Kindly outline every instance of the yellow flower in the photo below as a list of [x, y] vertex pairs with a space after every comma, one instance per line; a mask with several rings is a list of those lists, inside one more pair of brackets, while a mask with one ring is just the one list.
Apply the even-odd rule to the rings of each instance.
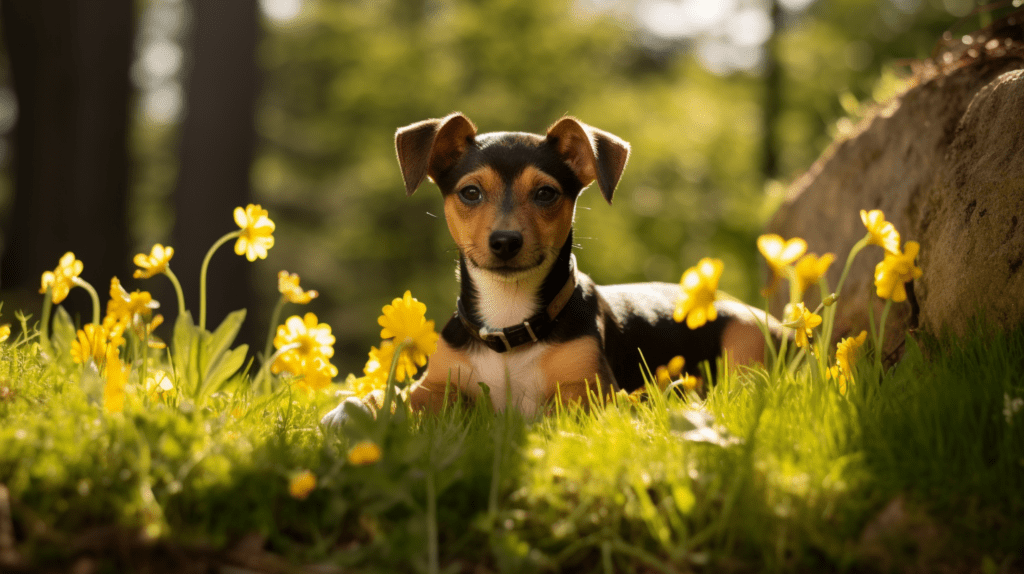
[[757, 239], [757, 246], [760, 252], [764, 256], [773, 275], [770, 285], [762, 293], [766, 296], [774, 292], [780, 279], [784, 274], [784, 270], [806, 252], [807, 246], [806, 242], [800, 238], [793, 238], [787, 241], [777, 234], [764, 234]]
[[682, 322], [685, 318], [687, 325], [691, 329], [695, 329], [703, 325], [707, 322], [717, 320], [717, 311], [714, 305], [717, 294], [717, 288], [724, 266], [720, 259], [704, 258], [699, 261], [697, 265], [686, 270], [683, 275], [680, 282], [681, 290], [680, 298], [676, 301], [673, 318], [676, 322]]
[[298, 304], [306, 304], [318, 296], [318, 292], [314, 290], [307, 291], [303, 291], [299, 285], [300, 279], [297, 274], [290, 274], [286, 271], [280, 271], [278, 275], [278, 282], [279, 290], [286, 300]]
[[682, 371], [686, 360], [681, 356], [675, 356], [666, 364], [657, 368], [655, 373], [659, 387], [663, 389], [673, 381], [677, 379], [682, 375]]
[[362, 398], [377, 390], [384, 390], [386, 386], [387, 374], [381, 368], [373, 373], [358, 377], [350, 373], [345, 381], [346, 386], [353, 392], [355, 397]]
[[68, 295], [73, 285], [73, 280], [81, 274], [84, 268], [84, 264], [75, 258], [74, 253], [69, 251], [62, 256], [57, 267], [53, 272], [47, 271], [42, 274], [40, 293], [46, 294], [47, 288], [52, 288], [52, 302], [59, 305]]
[[[382, 309], [382, 314], [378, 319], [378, 324], [382, 327], [381, 339], [392, 339], [395, 345], [409, 343], [402, 351], [403, 357], [408, 357], [410, 361], [421, 367], [425, 365], [428, 357], [435, 352], [439, 336], [434, 330], [435, 322], [425, 320], [426, 306], [411, 296], [411, 292], [407, 290], [401, 298], [395, 298], [390, 305], [385, 305]], [[410, 376], [416, 372], [413, 368]]]
[[108, 413], [122, 412], [124, 406], [125, 398], [125, 388], [127, 384], [129, 370], [124, 365], [119, 357], [119, 349], [114, 346], [108, 345], [107, 350], [105, 373], [104, 404], [104, 410]]
[[147, 319], [151, 317], [153, 309], [159, 308], [159, 303], [153, 299], [149, 292], [136, 290], [130, 294], [124, 289], [117, 277], [112, 277], [110, 291], [110, 299], [107, 306], [107, 316], [115, 322], [126, 326], [131, 324], [137, 315]]
[[892, 223], [885, 220], [884, 213], [880, 210], [873, 210], [869, 211], [861, 210], [860, 215], [863, 223], [867, 229], [870, 236], [869, 243], [880, 246], [888, 253], [895, 254], [899, 254], [900, 235]]
[[682, 385], [687, 391], [699, 389], [701, 386], [701, 379], [692, 375], [687, 374], [683, 376], [682, 381]]
[[[392, 341], [382, 341], [380, 348], [371, 347], [368, 360], [364, 369], [364, 375], [376, 375], [382, 378], [385, 383], [389, 374], [396, 346]], [[400, 382], [413, 378], [417, 371], [417, 366], [410, 354], [403, 352], [398, 357], [395, 369], [395, 381]]]
[[804, 347], [808, 346], [810, 337], [812, 336], [814, 328], [821, 324], [822, 317], [808, 310], [803, 303], [787, 305], [785, 311], [786, 326], [794, 329], [797, 347]]
[[852, 375], [852, 369], [851, 367], [856, 351], [864, 344], [867, 334], [863, 329], [857, 337], [848, 337], [839, 342], [837, 346], [836, 357], [837, 363], [842, 372]]
[[352, 465], [361, 466], [373, 464], [379, 461], [382, 455], [382, 451], [376, 443], [368, 440], [365, 440], [358, 443], [351, 448], [348, 453], [348, 460]]
[[98, 325], [90, 323], [83, 326], [77, 333], [76, 339], [71, 343], [71, 355], [74, 362], [80, 364], [86, 363], [91, 357], [98, 366], [102, 364], [107, 355], [109, 346], [117, 347], [124, 343], [120, 329], [110, 329], [103, 325]]
[[898, 249], [895, 254], [886, 252], [883, 261], [877, 264], [875, 270], [875, 279], [876, 293], [880, 298], [889, 299], [897, 303], [905, 301], [907, 297], [904, 283], [922, 277], [922, 270], [914, 265], [914, 261], [919, 251], [919, 243], [912, 241], [908, 241], [905, 246], [905, 253], [900, 253]]
[[0, 326], [0, 342], [6, 341], [9, 337], [11, 333], [11, 328], [10, 324], [4, 324]]
[[145, 386], [145, 391], [152, 401], [164, 400], [175, 395], [175, 389], [172, 381], [166, 372], [158, 370], [146, 379]]
[[337, 372], [336, 368], [327, 361], [334, 354], [333, 345], [336, 339], [331, 333], [331, 327], [326, 324], [320, 324], [315, 314], [307, 313], [304, 317], [292, 316], [287, 319], [284, 325], [279, 326], [274, 341], [275, 348], [280, 349], [289, 345], [298, 344], [296, 348], [283, 352], [270, 367], [275, 374], [285, 371], [304, 378], [299, 385], [312, 390], [324, 387]]
[[837, 381], [840, 394], [846, 396], [848, 388], [847, 381], [847, 376], [840, 366], [836, 365], [831, 367], [830, 367], [827, 373], [828, 377]]
[[818, 283], [835, 259], [835, 255], [831, 253], [826, 253], [819, 258], [814, 254], [809, 254], [805, 255], [798, 260], [794, 268], [794, 274], [800, 294], [802, 294], [810, 287]]
[[133, 275], [134, 278], [150, 278], [158, 274], [164, 273], [174, 253], [174, 249], [170, 246], [166, 247], [160, 244], [155, 244], [151, 249], [150, 255], [139, 253], [135, 255], [133, 262], [140, 268], [135, 271]]
[[242, 230], [235, 244], [235, 251], [237, 255], [244, 255], [251, 263], [257, 258], [266, 259], [268, 250], [274, 246], [274, 239], [272, 235], [275, 229], [275, 224], [268, 216], [268, 211], [262, 209], [260, 205], [249, 204], [245, 208], [237, 207], [234, 211], [234, 219], [236, 223]]
[[308, 470], [305, 470], [292, 477], [289, 483], [289, 492], [292, 497], [301, 500], [305, 500], [315, 488], [317, 483], [317, 479], [315, 474]]

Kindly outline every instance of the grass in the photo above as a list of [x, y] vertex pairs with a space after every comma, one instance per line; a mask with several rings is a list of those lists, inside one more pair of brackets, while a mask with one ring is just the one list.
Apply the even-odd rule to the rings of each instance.
[[[202, 400], [129, 404], [124, 414], [103, 414], [97, 377], [68, 362], [45, 362], [31, 345], [0, 344], [0, 566], [4, 572], [66, 571], [87, 566], [96, 572], [165, 571], [233, 566], [256, 572], [288, 572], [307, 566], [318, 572], [417, 572], [958, 571], [1000, 572], [1024, 570], [1024, 410], [1015, 413], [1013, 400], [1024, 396], [1024, 330], [1001, 335], [980, 329], [964, 339], [909, 340], [903, 361], [883, 373], [869, 355], [857, 364], [856, 383], [845, 397], [810, 369], [774, 375], [759, 369], [724, 374], [704, 399], [654, 396], [645, 402], [622, 401], [584, 413], [570, 408], [538, 420], [457, 405], [439, 416], [421, 418], [398, 411], [388, 425], [362, 416], [339, 431], [320, 428], [317, 421], [338, 400], [333, 395], [294, 393], [286, 386], [271, 395], [254, 395], [240, 377]], [[376, 463], [358, 467], [347, 460], [350, 446], [367, 438], [380, 443], [384, 456]], [[307, 468], [317, 476], [317, 487], [303, 500], [289, 494], [289, 478]]]

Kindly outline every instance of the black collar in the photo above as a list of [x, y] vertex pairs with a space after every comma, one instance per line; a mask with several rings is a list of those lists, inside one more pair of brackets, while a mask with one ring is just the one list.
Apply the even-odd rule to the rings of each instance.
[[575, 260], [575, 256], [570, 254], [568, 279], [546, 308], [519, 324], [494, 330], [474, 322], [463, 305], [461, 297], [457, 301], [457, 310], [456, 315], [471, 336], [479, 340], [496, 352], [503, 353], [523, 345], [538, 342], [546, 337], [553, 329], [558, 316], [567, 305], [572, 297], [579, 292]]

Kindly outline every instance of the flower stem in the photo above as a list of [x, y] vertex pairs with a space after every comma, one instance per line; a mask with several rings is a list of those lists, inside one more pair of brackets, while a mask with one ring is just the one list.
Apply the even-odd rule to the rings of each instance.
[[266, 363], [271, 353], [272, 347], [277, 325], [286, 300], [283, 295], [278, 301], [272, 313], [269, 330], [265, 346], [263, 357], [264, 362]]
[[878, 327], [878, 332], [875, 337], [874, 335], [876, 352], [876, 364], [880, 374], [882, 367], [882, 360], [885, 326], [888, 314], [892, 305], [892, 299], [887, 299], [881, 315]]
[[253, 387], [260, 388], [264, 391], [269, 389], [262, 389], [264, 379], [266, 379], [271, 366], [279, 356], [289, 351], [299, 348], [302, 343], [295, 342], [284, 346], [279, 349], [263, 363], [253, 383]]
[[41, 342], [44, 352], [50, 353], [51, 349], [51, 345], [49, 335], [49, 326], [52, 308], [52, 287], [47, 287], [42, 310], [40, 336]]
[[225, 235], [216, 241], [207, 253], [203, 261], [200, 272], [200, 302], [199, 325], [200, 330], [205, 330], [206, 310], [206, 294], [207, 274], [210, 261], [215, 251], [224, 244], [242, 234], [242, 230], [236, 230]]
[[89, 294], [92, 300], [93, 314], [93, 318], [92, 322], [95, 324], [100, 324], [100, 304], [97, 292], [92, 285], [79, 277], [75, 277], [71, 279], [73, 284], [86, 290]]
[[384, 403], [379, 417], [382, 421], [381, 427], [382, 433], [386, 433], [389, 426], [391, 415], [391, 404], [394, 399], [396, 382], [395, 379], [395, 374], [398, 362], [404, 349], [411, 343], [404, 341], [396, 346], [393, 355], [390, 367], [385, 394]]
[[164, 273], [169, 279], [174, 287], [177, 296], [178, 304], [178, 312], [179, 316], [185, 313], [186, 310], [184, 297], [182, 288], [178, 279], [169, 266], [165, 268]]

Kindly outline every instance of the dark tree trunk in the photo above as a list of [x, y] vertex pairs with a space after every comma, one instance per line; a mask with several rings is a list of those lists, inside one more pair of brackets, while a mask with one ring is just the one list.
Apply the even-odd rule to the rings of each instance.
[[[72, 251], [84, 262], [83, 277], [105, 294], [111, 276], [123, 278], [131, 272], [127, 219], [128, 175], [127, 128], [130, 64], [133, 36], [133, 3], [129, 0], [108, 0], [102, 3], [79, 0], [40, 2], [36, 0], [4, 0], [0, 5], [0, 13], [19, 110], [13, 137], [13, 210], [4, 234], [1, 288], [38, 291], [41, 272], [54, 268], [63, 252]], [[69, 307], [80, 312], [88, 308], [88, 297], [81, 292], [68, 298]]]
[[[237, 228], [232, 219], [233, 209], [251, 202], [250, 170], [255, 144], [254, 112], [257, 94], [258, 75], [255, 57], [258, 29], [257, 2], [190, 0], [193, 24], [190, 54], [191, 74], [188, 79], [185, 115], [181, 139], [180, 168], [174, 202], [176, 214], [172, 244], [175, 248], [173, 267], [183, 286], [193, 319], [198, 321], [199, 270], [205, 253], [219, 237]], [[234, 254], [232, 242], [217, 252], [210, 264], [207, 287], [207, 328], [212, 330], [228, 312], [244, 307], [252, 311], [251, 262]], [[252, 343], [252, 320], [247, 320], [241, 338]]]

